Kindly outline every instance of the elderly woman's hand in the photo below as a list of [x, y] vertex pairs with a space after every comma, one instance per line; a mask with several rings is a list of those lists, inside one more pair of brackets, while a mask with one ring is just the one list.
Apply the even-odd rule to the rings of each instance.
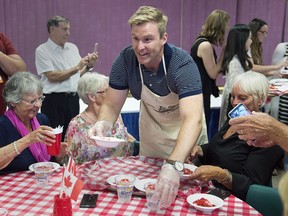
[[192, 150], [190, 154], [186, 160], [187, 163], [191, 163], [194, 159], [196, 159], [197, 156], [203, 156], [203, 152], [201, 146], [199, 145], [195, 145]]
[[26, 136], [29, 141], [30, 144], [39, 142], [43, 143], [47, 145], [51, 145], [55, 140], [56, 136], [53, 133], [53, 129], [51, 127], [42, 125], [37, 129], [33, 131]]
[[61, 142], [60, 150], [60, 154], [56, 157], [62, 158], [61, 159], [65, 157], [68, 153], [68, 148], [69, 150], [68, 145], [68, 143], [64, 142]]
[[222, 181], [223, 177], [221, 175], [223, 172], [225, 175], [225, 171], [221, 168], [216, 166], [208, 165], [203, 165], [201, 166], [200, 166], [196, 169], [195, 170], [191, 176], [192, 179], [195, 179], [206, 182], [213, 180], [217, 180], [217, 182], [220, 178]]

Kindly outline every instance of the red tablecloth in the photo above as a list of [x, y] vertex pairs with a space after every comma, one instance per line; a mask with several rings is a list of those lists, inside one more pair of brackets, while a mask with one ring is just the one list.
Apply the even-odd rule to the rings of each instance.
[[[138, 157], [118, 158], [109, 158], [101, 160], [97, 162], [90, 162], [78, 167], [78, 174], [80, 178], [85, 179], [86, 186], [79, 196], [77, 202], [72, 201], [73, 212], [74, 216], [81, 215], [156, 215], [150, 212], [146, 206], [146, 201], [145, 196], [133, 196], [129, 204], [124, 204], [117, 201], [117, 195], [114, 190], [103, 189], [108, 186], [106, 179], [111, 175], [123, 173], [130, 173], [136, 176], [140, 179], [145, 178], [156, 178], [164, 160], [136, 156]], [[34, 174], [30, 171], [4, 175], [0, 176], [0, 208], [5, 208], [9, 211], [8, 215], [52, 215], [53, 209], [53, 199], [54, 195], [59, 193], [62, 173], [62, 168], [52, 174], [50, 181], [49, 186], [42, 188], [35, 184]], [[224, 200], [224, 205], [219, 209], [213, 211], [210, 215], [260, 215], [257, 211], [244, 202], [232, 195]], [[181, 197], [177, 197], [176, 201], [169, 208], [157, 212], [157, 215], [203, 215], [202, 211], [198, 211], [188, 204], [186, 200]], [[79, 208], [80, 201], [84, 193], [98, 193], [99, 195], [96, 208], [89, 209]], [[181, 181], [180, 192], [187, 192], [189, 185], [196, 185], [190, 181]], [[96, 182], [101, 185], [101, 190], [94, 191]], [[202, 186], [204, 190], [208, 189], [207, 185]], [[89, 174], [90, 179], [86, 178]]]

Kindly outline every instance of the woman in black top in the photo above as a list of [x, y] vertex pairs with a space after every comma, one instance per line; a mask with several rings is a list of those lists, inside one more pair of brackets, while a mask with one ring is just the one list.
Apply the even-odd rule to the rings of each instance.
[[[234, 195], [245, 201], [247, 192], [251, 184], [259, 184], [268, 186], [271, 182], [272, 173], [276, 165], [284, 156], [284, 151], [279, 146], [275, 146], [267, 148], [261, 148], [247, 145], [246, 141], [240, 140], [238, 137], [238, 133], [232, 129], [227, 120], [220, 130], [215, 135], [210, 142], [210, 143], [194, 147], [192, 151], [190, 160], [195, 158], [198, 155], [202, 165], [195, 170], [191, 177], [199, 180], [206, 181], [212, 180], [215, 186], [218, 187], [230, 190]], [[266, 100], [269, 88], [269, 83], [266, 77], [262, 74], [255, 72], [249, 71], [236, 76], [232, 85], [231, 102], [233, 107], [240, 103], [244, 104], [251, 112], [253, 111], [260, 112], [260, 107]], [[243, 134], [242, 130], [239, 134]]]
[[209, 135], [210, 109], [210, 98], [211, 94], [215, 97], [219, 96], [218, 88], [215, 81], [220, 71], [223, 56], [222, 54], [217, 63], [217, 56], [214, 47], [219, 45], [222, 46], [224, 45], [224, 40], [225, 32], [227, 28], [230, 18], [227, 12], [220, 10], [215, 10], [209, 14], [202, 28], [202, 31], [197, 38], [192, 46], [190, 55], [196, 63], [199, 70], [201, 76], [205, 115], [207, 128]]

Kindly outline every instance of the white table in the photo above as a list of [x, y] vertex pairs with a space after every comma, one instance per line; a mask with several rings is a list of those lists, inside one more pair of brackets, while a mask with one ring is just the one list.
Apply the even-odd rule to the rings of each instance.
[[[128, 97], [125, 102], [122, 108], [121, 113], [134, 113], [139, 112], [140, 102], [140, 100], [136, 100], [136, 99], [132, 97]], [[217, 98], [211, 95], [211, 109], [219, 109], [221, 106], [222, 95], [221, 95]], [[82, 100], [80, 98], [80, 113], [84, 111], [87, 106], [88, 105], [84, 104]]]

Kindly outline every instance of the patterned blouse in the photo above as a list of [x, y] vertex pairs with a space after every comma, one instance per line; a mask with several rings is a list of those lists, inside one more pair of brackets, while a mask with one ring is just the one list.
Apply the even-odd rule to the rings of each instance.
[[126, 140], [127, 142], [123, 142], [119, 144], [116, 148], [107, 148], [100, 146], [95, 145], [96, 141], [92, 139], [88, 136], [88, 132], [90, 128], [94, 125], [88, 122], [79, 114], [70, 121], [69, 125], [67, 130], [65, 139], [68, 144], [70, 144], [70, 150], [67, 156], [71, 156], [74, 159], [76, 164], [81, 164], [87, 161], [102, 159], [102, 158], [115, 156], [113, 157], [131, 156], [133, 153], [133, 144], [128, 142], [128, 136], [127, 130], [120, 118], [120, 116], [117, 120], [112, 130], [112, 136], [117, 138]]

